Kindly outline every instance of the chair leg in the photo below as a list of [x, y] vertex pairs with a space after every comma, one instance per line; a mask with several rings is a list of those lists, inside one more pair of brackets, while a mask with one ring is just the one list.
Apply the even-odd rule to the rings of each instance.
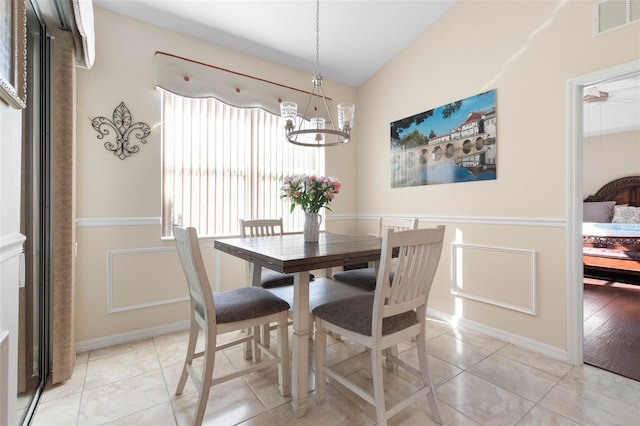
[[288, 327], [288, 316], [286, 311], [280, 314], [280, 320], [277, 327], [278, 343], [278, 356], [280, 360], [278, 367], [279, 389], [282, 396], [285, 397], [289, 396], [291, 392], [291, 376], [289, 362], [289, 358]]
[[374, 346], [371, 350], [371, 366], [373, 378], [373, 393], [375, 401], [375, 406], [377, 422], [377, 426], [387, 426], [386, 412], [386, 408], [384, 395], [383, 376], [383, 358], [382, 351]]
[[252, 337], [251, 344], [253, 355], [253, 360], [254, 358], [253, 364], [257, 364], [261, 362], [261, 357], [262, 353], [258, 344], [261, 343], [261, 327], [256, 325], [253, 329], [253, 333]]
[[315, 377], [316, 399], [317, 404], [320, 405], [324, 403], [325, 387], [325, 383], [326, 377], [323, 369], [326, 363], [326, 332], [323, 328], [321, 319], [316, 318], [315, 347]]
[[186, 356], [180, 379], [175, 393], [177, 395], [181, 395], [183, 391], [186, 384], [187, 379], [189, 375], [188, 366], [191, 366], [195, 352], [198, 337], [199, 327], [197, 323], [192, 318], [190, 328], [189, 338]]
[[[244, 359], [247, 360], [251, 360], [252, 358], [252, 347], [253, 349], [252, 343], [249, 341], [244, 343]], [[247, 330], [242, 331], [248, 335], [250, 335], [251, 331], [250, 329], [245, 329]]]
[[371, 365], [371, 349], [369, 348], [364, 349], [367, 353], [367, 357], [369, 358], [369, 362], [365, 364], [364, 370], [365, 372], [365, 377], [370, 380], [373, 378], [372, 374]]
[[[385, 349], [385, 355], [390, 355], [394, 357], [398, 357], [398, 349], [397, 345], [394, 345], [390, 347]], [[386, 356], [386, 368], [390, 371], [397, 371], [397, 367], [389, 356]]]
[[270, 334], [271, 326], [270, 324], [266, 324], [262, 326], [262, 342], [265, 347], [269, 348], [270, 346]]
[[[203, 371], [201, 381], [201, 389], [199, 389], [199, 396], [194, 418], [194, 426], [200, 426], [202, 422], [207, 405], [209, 395], [212, 384], [212, 380], [216, 353], [216, 340], [215, 336], [211, 337], [205, 334], [205, 349]], [[204, 333], [208, 333], [206, 329]]]
[[428, 357], [425, 334], [425, 328], [416, 338], [416, 347], [418, 351], [418, 358], [424, 385], [429, 387], [429, 392], [427, 396], [433, 420], [438, 424], [442, 424], [441, 416], [440, 415], [435, 391], [428, 366]]

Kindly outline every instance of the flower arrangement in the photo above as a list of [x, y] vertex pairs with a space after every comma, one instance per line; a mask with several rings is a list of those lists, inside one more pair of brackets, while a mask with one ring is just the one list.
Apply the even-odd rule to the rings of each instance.
[[291, 202], [291, 206], [290, 210], [292, 213], [296, 205], [300, 205], [305, 213], [318, 213], [321, 208], [331, 209], [327, 206], [340, 191], [341, 184], [338, 179], [330, 177], [318, 177], [314, 175], [295, 175], [285, 177], [283, 182], [281, 198], [286, 198]]

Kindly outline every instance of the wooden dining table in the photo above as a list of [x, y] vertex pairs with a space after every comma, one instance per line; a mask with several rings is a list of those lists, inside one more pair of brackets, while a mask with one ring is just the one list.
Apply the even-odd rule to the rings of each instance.
[[379, 261], [381, 253], [381, 238], [372, 236], [363, 236], [333, 233], [321, 233], [317, 243], [305, 243], [302, 234], [289, 234], [274, 236], [216, 239], [213, 245], [216, 249], [249, 262], [251, 269], [252, 285], [259, 285], [262, 266], [282, 273], [294, 273], [293, 298], [292, 381], [292, 408], [295, 415], [301, 417], [306, 413], [308, 396], [308, 368], [310, 328], [309, 306], [310, 290], [309, 271], [326, 269], [352, 264], [359, 264]]

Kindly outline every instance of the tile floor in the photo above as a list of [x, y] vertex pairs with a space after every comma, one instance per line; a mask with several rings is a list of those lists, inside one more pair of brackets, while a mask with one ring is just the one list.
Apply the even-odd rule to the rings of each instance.
[[[640, 414], [640, 383], [586, 365], [576, 367], [462, 328], [452, 328], [445, 323], [429, 319], [427, 329], [431, 369], [443, 421], [447, 425], [636, 425]], [[182, 397], [174, 396], [188, 336], [183, 332], [79, 354], [73, 378], [64, 384], [47, 387], [41, 399], [31, 425], [187, 425], [191, 423], [196, 395], [194, 386], [189, 382]], [[213, 387], [204, 421], [206, 425], [270, 426], [275, 425], [372, 425], [376, 424], [374, 410], [359, 398], [336, 385], [328, 386], [325, 405], [317, 406], [311, 391], [307, 414], [299, 419], [292, 415], [288, 398], [282, 398], [277, 391], [277, 376], [274, 368]], [[433, 425], [426, 402], [414, 404], [390, 419], [389, 425]], [[402, 372], [397, 374], [386, 373], [385, 384], [387, 399], [391, 401], [411, 386], [412, 379]], [[216, 371], [227, 371], [245, 362], [240, 349], [229, 349], [217, 359]], [[352, 354], [359, 349], [348, 342], [332, 341], [328, 359], [336, 359], [345, 354]], [[371, 388], [360, 358], [344, 365], [361, 385]], [[414, 344], [408, 342], [399, 349], [404, 360], [418, 366]]]

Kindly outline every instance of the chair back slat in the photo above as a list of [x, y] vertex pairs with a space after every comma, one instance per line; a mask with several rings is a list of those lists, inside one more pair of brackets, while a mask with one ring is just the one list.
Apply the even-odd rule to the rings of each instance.
[[283, 235], [283, 218], [278, 219], [264, 219], [248, 220], [240, 219], [240, 231], [241, 237], [255, 237], [279, 235]]
[[[210, 285], [203, 261], [199, 242], [196, 229], [192, 227], [184, 228], [175, 225], [173, 229], [178, 255], [184, 271], [188, 286], [193, 308], [201, 320], [211, 324], [215, 324], [215, 308]], [[207, 312], [212, 312], [211, 318], [207, 318]], [[199, 305], [202, 309], [195, 309]]]
[[392, 229], [396, 231], [402, 231], [406, 230], [417, 229], [418, 225], [418, 218], [389, 218], [381, 217], [379, 225], [378, 236], [382, 237], [385, 229]]
[[[445, 230], [444, 225], [431, 229], [418, 229], [397, 232], [392, 229], [384, 230], [380, 267], [377, 279], [373, 315], [375, 334], [377, 325], [378, 329], [381, 333], [382, 318], [404, 312], [421, 307], [426, 309], [427, 300], [440, 258]], [[390, 271], [394, 272], [393, 283], [388, 280]]]

